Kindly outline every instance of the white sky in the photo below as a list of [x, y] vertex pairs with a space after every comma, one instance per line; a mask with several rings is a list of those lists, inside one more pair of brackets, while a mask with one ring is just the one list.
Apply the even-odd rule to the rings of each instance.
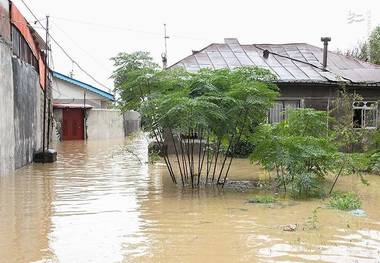
[[[348, 25], [347, 20], [349, 11], [366, 15], [371, 12], [372, 28], [380, 24], [380, 0], [268, 0], [264, 1], [244, 0], [193, 0], [189, 1], [171, 0], [109, 0], [105, 1], [83, 0], [24, 0], [41, 19], [47, 14], [51, 16], [51, 33], [77, 62], [98, 80], [111, 88], [113, 84], [110, 78], [113, 69], [110, 57], [115, 56], [118, 52], [149, 51], [157, 62], [161, 63], [160, 54], [164, 51], [163, 24], [166, 23], [169, 37], [168, 44], [168, 61], [170, 65], [190, 54], [192, 50], [198, 50], [212, 43], [222, 43], [225, 37], [237, 37], [242, 44], [304, 42], [321, 47], [320, 36], [331, 36], [330, 50], [350, 48], [365, 38], [367, 31], [367, 21]], [[72, 67], [71, 62], [53, 44], [54, 69], [64, 74], [68, 74]], [[101, 88], [81, 72], [74, 66], [74, 77]], [[34, 21], [19, 0], [12, 1], [20, 8], [29, 21]]]

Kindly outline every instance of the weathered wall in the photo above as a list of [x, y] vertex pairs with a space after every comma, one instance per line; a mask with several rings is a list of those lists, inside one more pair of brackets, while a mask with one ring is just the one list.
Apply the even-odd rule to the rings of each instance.
[[87, 134], [89, 140], [110, 139], [124, 138], [125, 135], [124, 132], [123, 116], [120, 110], [108, 109], [92, 109], [87, 112]]
[[34, 153], [42, 148], [42, 121], [43, 121], [41, 109], [42, 108], [41, 104], [43, 93], [39, 83], [39, 76], [32, 66], [22, 62], [16, 58], [12, 58], [13, 72], [14, 98], [14, 126], [15, 148], [15, 169], [19, 168], [33, 161]]
[[125, 113], [124, 114], [124, 125], [125, 135], [127, 136], [132, 133], [137, 131], [140, 130], [141, 122], [141, 118], [139, 113], [135, 111], [129, 111]]
[[9, 42], [10, 40], [10, 31], [9, 12], [9, 1], [7, 0], [0, 0], [0, 37], [2, 37], [5, 42]]
[[61, 109], [54, 109], [53, 112], [53, 122], [52, 137], [52, 141], [57, 142], [61, 140], [62, 132], [62, 126], [63, 114], [63, 110]]
[[12, 52], [9, 46], [4, 43], [0, 36], [0, 176], [5, 174], [14, 169], [15, 160], [14, 151], [15, 146], [14, 127], [14, 110], [13, 106], [14, 96], [13, 84], [12, 71], [12, 61], [11, 56]]

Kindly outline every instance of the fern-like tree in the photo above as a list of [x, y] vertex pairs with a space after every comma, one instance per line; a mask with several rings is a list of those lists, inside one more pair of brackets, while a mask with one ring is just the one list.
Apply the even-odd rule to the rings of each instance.
[[[206, 69], [195, 73], [189, 73], [181, 69], [159, 70], [146, 53], [137, 52], [132, 54], [121, 54], [113, 59], [117, 68], [114, 73], [115, 86], [120, 95], [119, 103], [122, 109], [127, 110], [133, 109], [141, 112], [143, 128], [150, 133], [162, 150], [170, 143], [174, 149], [174, 156], [163, 150], [163, 158], [174, 183], [180, 182], [184, 186], [188, 185], [194, 188], [203, 185], [215, 184], [224, 186], [226, 182], [234, 156], [227, 157], [220, 153], [222, 143], [228, 150], [233, 148], [250, 129], [265, 121], [267, 113], [277, 95], [277, 88], [274, 84], [275, 78], [269, 71], [255, 67], [244, 67], [231, 70], [227, 69], [213, 70]], [[132, 66], [135, 62], [136, 67]]]

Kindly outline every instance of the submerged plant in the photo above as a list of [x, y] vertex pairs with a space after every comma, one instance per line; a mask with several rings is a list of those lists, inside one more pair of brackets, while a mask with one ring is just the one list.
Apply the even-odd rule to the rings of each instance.
[[275, 203], [277, 201], [276, 198], [270, 195], [257, 195], [248, 199], [248, 203], [252, 203], [265, 204]]
[[[203, 185], [215, 184], [224, 186], [235, 154], [234, 149], [251, 129], [264, 121], [267, 113], [277, 95], [277, 87], [273, 84], [275, 77], [269, 71], [255, 67], [244, 67], [235, 69], [203, 70], [196, 73], [189, 73], [181, 69], [173, 69], [160, 71], [147, 53], [138, 52], [131, 54], [121, 54], [113, 60], [117, 68], [113, 75], [116, 89], [120, 95], [120, 107], [125, 110], [135, 110], [141, 113], [143, 129], [151, 134], [160, 149], [169, 149], [174, 148], [174, 158], [165, 150], [162, 156], [174, 183], [180, 182], [184, 186], [189, 185], [194, 188]], [[221, 153], [222, 148], [230, 155], [228, 156]]]
[[327, 174], [335, 169], [336, 160], [338, 156], [338, 152], [329, 135], [326, 123], [328, 117], [326, 112], [322, 112], [311, 109], [297, 109], [288, 112], [288, 119], [277, 124], [271, 125], [266, 124], [259, 127], [255, 135], [254, 142], [256, 146], [250, 158], [263, 166], [266, 170], [275, 172], [277, 176], [278, 186], [283, 188], [286, 193], [289, 189], [294, 197], [298, 198], [323, 195]]
[[304, 225], [303, 229], [306, 230], [306, 229], [310, 230], [314, 230], [319, 229], [319, 221], [318, 210], [322, 207], [316, 207], [318, 208], [314, 209], [311, 216], [307, 218], [306, 223]]
[[332, 207], [341, 210], [352, 210], [359, 209], [361, 206], [361, 202], [359, 197], [356, 193], [352, 192], [333, 192], [330, 199], [329, 204]]

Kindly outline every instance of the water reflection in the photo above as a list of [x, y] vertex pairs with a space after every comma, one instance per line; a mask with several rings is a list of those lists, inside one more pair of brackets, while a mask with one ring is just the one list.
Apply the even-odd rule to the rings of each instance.
[[[380, 202], [380, 177], [370, 177], [370, 187], [361, 187], [359, 178], [345, 178], [338, 187], [359, 192], [368, 216], [364, 218], [355, 217], [349, 214], [325, 208], [323, 200], [297, 201], [283, 200], [280, 205], [268, 206], [247, 204], [246, 200], [254, 191], [242, 192], [212, 189], [195, 191], [178, 189], [172, 183], [163, 164], [147, 165], [147, 142], [143, 137], [133, 141], [73, 142], [62, 143], [56, 146], [60, 154], [58, 163], [50, 165], [32, 165], [18, 171], [13, 175], [0, 177], [0, 262], [292, 262], [378, 262], [380, 255], [380, 212], [376, 205]], [[231, 169], [236, 179], [245, 180], [263, 175], [259, 169], [253, 169], [247, 161], [238, 160]], [[322, 207], [318, 212], [318, 230], [311, 230], [302, 228], [317, 207]], [[286, 224], [298, 224], [299, 228], [296, 232], [283, 232], [281, 226]], [[137, 153], [137, 158], [131, 152]]]

